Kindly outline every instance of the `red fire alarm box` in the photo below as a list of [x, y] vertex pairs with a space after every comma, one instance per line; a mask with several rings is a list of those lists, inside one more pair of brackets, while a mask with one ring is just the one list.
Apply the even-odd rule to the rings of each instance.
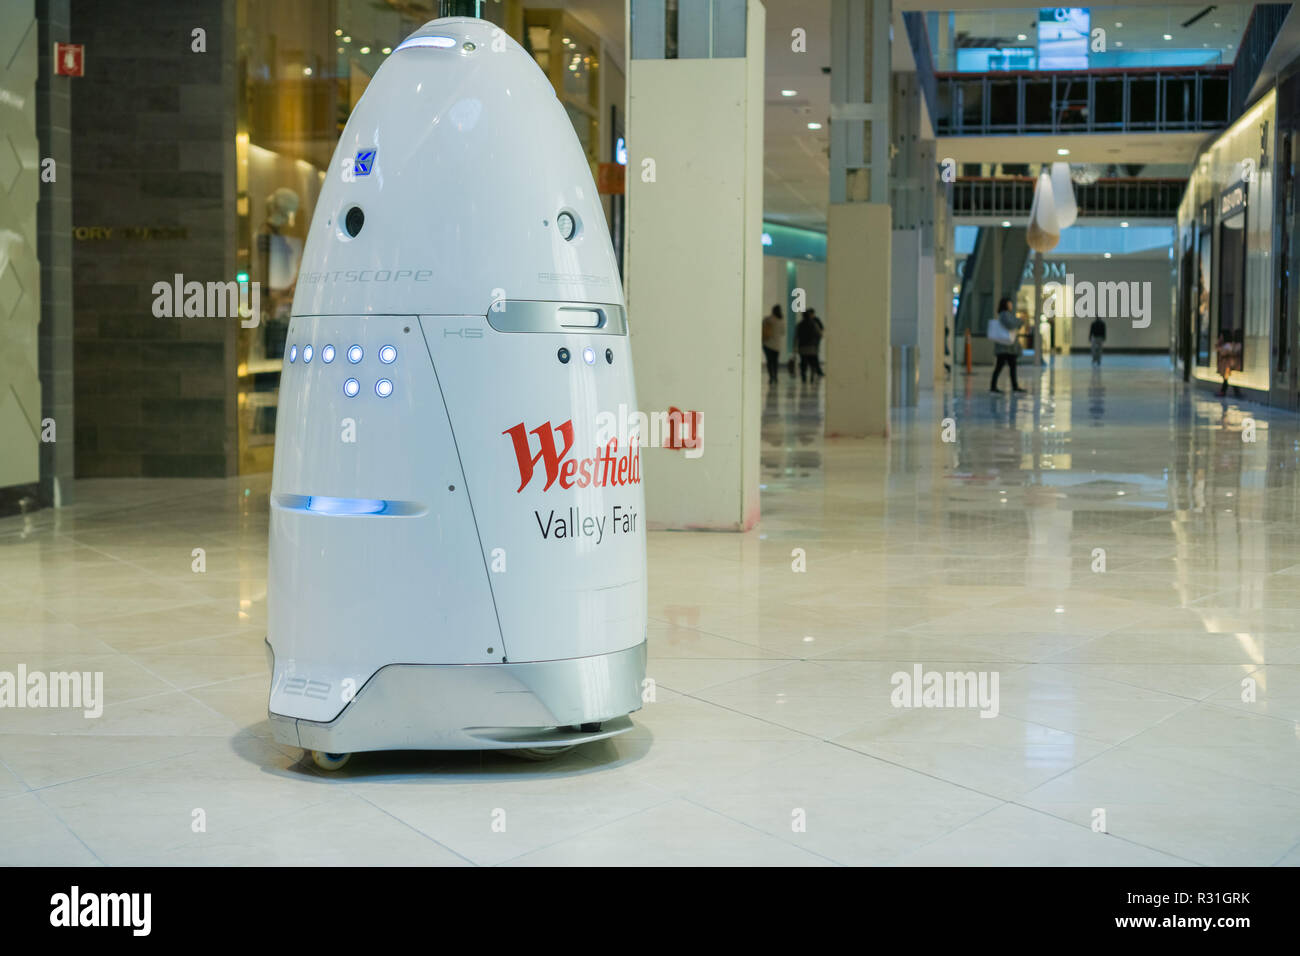
[[84, 76], [84, 45], [55, 42], [54, 47], [54, 71], [56, 75], [60, 75], [80, 77]]

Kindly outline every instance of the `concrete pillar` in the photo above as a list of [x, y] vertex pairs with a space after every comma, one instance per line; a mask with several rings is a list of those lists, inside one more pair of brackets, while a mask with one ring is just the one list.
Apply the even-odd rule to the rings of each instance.
[[[936, 322], [935, 294], [936, 242], [936, 213], [939, 206], [939, 168], [932, 126], [928, 121], [924, 97], [915, 73], [896, 73], [892, 77], [893, 110], [890, 123], [892, 161], [889, 182], [892, 209], [894, 282], [891, 288], [891, 345], [897, 355], [900, 346], [908, 346], [920, 389], [931, 389], [942, 376], [942, 365], [935, 362], [936, 337], [942, 353], [942, 325]], [[913, 393], [900, 391], [896, 382], [893, 389], [897, 400]], [[908, 403], [916, 402], [913, 394]]]
[[[705, 4], [690, 17], [667, 17], [663, 0], [630, 0], [629, 9], [627, 140], [629, 147], [625, 281], [640, 410], [648, 415], [673, 407], [702, 414], [702, 445], [694, 450], [646, 449], [644, 460], [647, 512], [651, 528], [745, 530], [757, 523], [759, 508], [760, 395], [762, 382], [761, 319], [769, 304], [762, 303], [762, 224], [765, 13], [758, 0]], [[710, 43], [701, 42], [699, 16], [707, 14]]]
[[889, 0], [832, 0], [830, 207], [828, 213], [826, 341], [826, 434], [854, 437], [889, 435], [891, 345], [890, 340], [891, 222], [888, 185], [890, 87]]
[[830, 205], [828, 219], [825, 431], [828, 436], [863, 437], [889, 435], [891, 349], [890, 341], [891, 215], [889, 205], [881, 203], [842, 203]]

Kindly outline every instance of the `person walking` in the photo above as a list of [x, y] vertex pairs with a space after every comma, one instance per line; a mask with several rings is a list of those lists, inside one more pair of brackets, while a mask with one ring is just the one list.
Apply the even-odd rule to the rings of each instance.
[[[1221, 390], [1216, 394], [1220, 397], [1226, 397], [1230, 382], [1231, 372], [1242, 369], [1242, 337], [1241, 330], [1220, 332], [1216, 347], [1217, 357], [1217, 369], [1223, 380]], [[1242, 397], [1240, 386], [1232, 384], [1235, 397]]]
[[776, 385], [778, 380], [779, 360], [780, 349], [784, 335], [784, 321], [781, 306], [778, 304], [773, 306], [772, 311], [762, 320], [762, 345], [765, 356], [769, 380], [769, 384]]
[[809, 308], [796, 327], [796, 344], [800, 359], [800, 378], [802, 383], [810, 379], [815, 383], [817, 379], [824, 376], [819, 360], [819, 350], [824, 331], [824, 325], [813, 309]]
[[1004, 366], [1009, 367], [1012, 393], [1020, 393], [1026, 391], [1018, 386], [1017, 371], [1017, 358], [1020, 352], [1019, 334], [1020, 323], [1013, 310], [1012, 299], [1004, 297], [999, 303], [998, 314], [995, 320], [1014, 337], [1010, 343], [995, 342], [994, 347], [996, 362], [990, 386], [990, 391], [996, 393], [1000, 392], [997, 386], [999, 376]]
[[1091, 347], [1092, 361], [1093, 366], [1100, 366], [1106, 333], [1106, 323], [1099, 317], [1094, 319], [1090, 326], [1089, 337]]

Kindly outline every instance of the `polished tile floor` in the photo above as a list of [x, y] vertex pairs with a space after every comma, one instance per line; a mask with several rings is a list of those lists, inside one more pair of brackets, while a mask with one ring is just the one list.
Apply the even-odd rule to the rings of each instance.
[[[264, 649], [267, 481], [82, 481], [75, 508], [0, 520], [0, 670], [103, 670], [108, 703], [97, 721], [65, 710], [0, 710], [0, 864], [663, 864], [1300, 864], [1300, 419], [1187, 391], [1155, 360], [1111, 358], [1099, 373], [1074, 359], [1025, 382], [1028, 395], [989, 395], [984, 371], [897, 417], [889, 442], [821, 439], [821, 389], [783, 379], [765, 394], [763, 522], [749, 535], [661, 533], [650, 536], [650, 671], [658, 689], [629, 734], [539, 765], [496, 754], [361, 754], [341, 773], [326, 776], [268, 737]], [[894, 706], [895, 682], [916, 671], [975, 675], [998, 692], [977, 706]], [[193, 548], [204, 548], [205, 573], [192, 572]], [[917, 693], [908, 702], [962, 704]]]

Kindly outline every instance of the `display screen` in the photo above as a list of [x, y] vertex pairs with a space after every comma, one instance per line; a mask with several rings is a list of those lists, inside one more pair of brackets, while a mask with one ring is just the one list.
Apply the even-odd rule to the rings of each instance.
[[1088, 65], [1088, 47], [1090, 27], [1090, 12], [1088, 8], [1040, 8], [1038, 22], [1038, 70], [1057, 70], [1086, 69]]

